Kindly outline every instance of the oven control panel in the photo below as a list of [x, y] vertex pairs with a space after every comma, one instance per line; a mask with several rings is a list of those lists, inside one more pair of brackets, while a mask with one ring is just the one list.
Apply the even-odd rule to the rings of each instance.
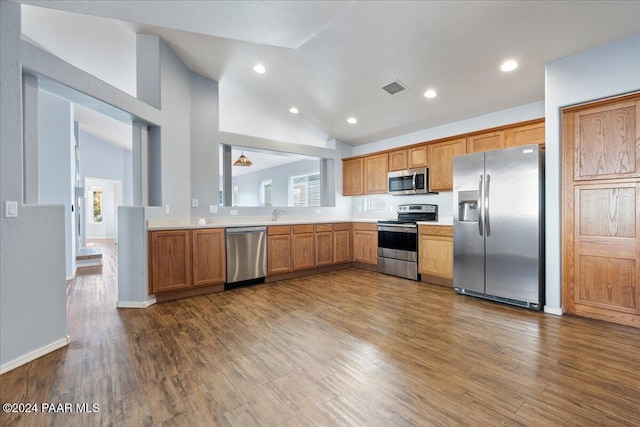
[[428, 204], [406, 204], [404, 205], [400, 205], [396, 208], [398, 213], [437, 213], [438, 205]]

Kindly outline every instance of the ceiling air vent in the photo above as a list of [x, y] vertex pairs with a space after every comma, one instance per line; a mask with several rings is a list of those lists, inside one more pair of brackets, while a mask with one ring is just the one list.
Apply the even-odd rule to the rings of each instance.
[[396, 80], [397, 81], [395, 81], [385, 86], [381, 88], [392, 95], [395, 95], [404, 91], [407, 89], [403, 84]]

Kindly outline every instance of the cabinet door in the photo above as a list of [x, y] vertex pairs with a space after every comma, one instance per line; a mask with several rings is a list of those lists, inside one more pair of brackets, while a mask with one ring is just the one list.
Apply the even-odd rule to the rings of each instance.
[[273, 236], [268, 236], [268, 274], [278, 274], [292, 271], [293, 267], [293, 262], [291, 243], [291, 235], [275, 235]]
[[313, 229], [313, 225], [310, 225], [311, 229], [311, 232], [299, 233], [294, 232], [293, 237], [293, 245], [294, 249], [293, 254], [294, 262], [293, 266], [295, 270], [301, 270], [315, 267], [315, 246]]
[[165, 231], [155, 231], [149, 232], [150, 280], [151, 293], [178, 290], [191, 287], [191, 251], [190, 238], [191, 234], [189, 230], [169, 230]]
[[453, 279], [453, 240], [451, 237], [419, 235], [419, 255], [418, 270], [420, 274], [436, 276], [448, 279]]
[[364, 158], [347, 159], [343, 161], [343, 196], [362, 195], [364, 190]]
[[383, 194], [388, 192], [387, 188], [388, 158], [388, 154], [385, 153], [364, 157], [364, 172], [365, 194]]
[[400, 150], [396, 150], [388, 153], [389, 159], [389, 171], [404, 170], [408, 168], [407, 155], [407, 150], [404, 149]]
[[[316, 266], [318, 267], [330, 265], [334, 264], [333, 241], [333, 231], [316, 231]], [[328, 223], [329, 227], [332, 226]]]
[[225, 233], [224, 229], [202, 229], [202, 230], [192, 230], [193, 280], [194, 286], [217, 284], [224, 283], [226, 279], [226, 262], [225, 239]]
[[352, 258], [351, 228], [347, 229], [334, 231], [334, 246], [335, 262], [336, 264], [352, 262]]
[[453, 158], [458, 155], [466, 154], [466, 140], [462, 137], [461, 139], [451, 140], [433, 144], [427, 146], [428, 155], [429, 173], [430, 189], [433, 191], [452, 191], [453, 187]]
[[466, 152], [470, 153], [487, 151], [505, 148], [505, 131], [498, 131], [496, 132], [490, 132], [471, 136], [467, 138], [467, 145]]
[[421, 146], [415, 147], [408, 149], [408, 155], [407, 153], [408, 161], [408, 168], [412, 168], [425, 167], [427, 166], [427, 148], [425, 144]]
[[361, 223], [353, 223], [353, 261], [373, 265], [377, 265], [378, 259], [377, 251], [378, 241], [377, 224]]
[[512, 147], [533, 144], [543, 145], [545, 142], [545, 121], [541, 122], [522, 126], [515, 127], [506, 131], [506, 147]]

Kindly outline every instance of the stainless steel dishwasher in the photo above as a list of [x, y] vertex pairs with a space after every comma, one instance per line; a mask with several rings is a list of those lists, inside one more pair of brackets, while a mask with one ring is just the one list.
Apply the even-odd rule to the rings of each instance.
[[236, 227], [226, 228], [227, 274], [227, 284], [237, 284], [238, 282], [255, 281], [266, 277], [267, 267], [267, 231], [266, 226], [253, 226], [249, 227]]

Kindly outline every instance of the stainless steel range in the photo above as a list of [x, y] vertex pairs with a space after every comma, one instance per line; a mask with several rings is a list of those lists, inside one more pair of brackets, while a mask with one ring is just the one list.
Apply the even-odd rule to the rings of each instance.
[[378, 272], [414, 280], [419, 280], [418, 267], [418, 238], [417, 221], [437, 221], [438, 215], [438, 206], [427, 204], [407, 204], [398, 206], [398, 220], [388, 220], [378, 221]]

